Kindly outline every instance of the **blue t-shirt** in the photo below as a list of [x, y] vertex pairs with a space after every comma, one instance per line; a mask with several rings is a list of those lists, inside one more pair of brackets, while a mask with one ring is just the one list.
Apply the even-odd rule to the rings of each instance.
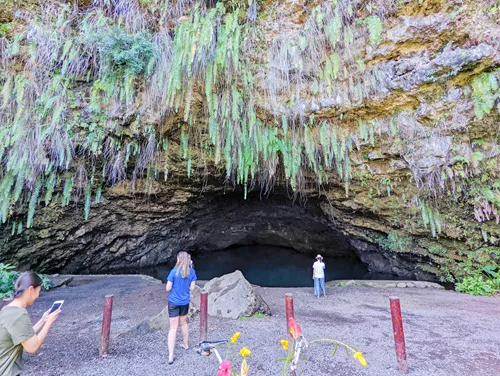
[[168, 298], [168, 301], [174, 304], [179, 306], [188, 305], [190, 300], [190, 292], [189, 288], [192, 281], [196, 281], [197, 277], [194, 269], [190, 268], [189, 276], [187, 278], [183, 278], [179, 270], [177, 274], [177, 268], [172, 269], [167, 278], [167, 281], [171, 281], [173, 285]]

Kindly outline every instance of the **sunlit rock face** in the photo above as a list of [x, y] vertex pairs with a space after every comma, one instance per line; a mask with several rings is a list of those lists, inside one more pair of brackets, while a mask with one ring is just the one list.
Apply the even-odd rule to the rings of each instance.
[[[278, 247], [313, 256], [319, 252], [334, 257], [356, 257], [371, 271], [419, 279], [459, 276], [464, 264], [479, 267], [500, 259], [500, 187], [498, 134], [500, 121], [500, 13], [496, 0], [458, 1], [425, 0], [331, 1], [256, 1], [237, 13], [226, 0], [224, 10], [213, 1], [180, 0], [167, 9], [158, 2], [119, 1], [108, 3], [87, 0], [74, 2], [71, 7], [54, 2], [42, 8], [33, 1], [10, 3], [0, 11], [1, 102], [0, 121], [0, 231], [0, 260], [39, 271], [88, 273], [113, 271], [171, 263], [180, 249], [200, 254], [255, 245]], [[121, 35], [121, 41], [153, 46], [147, 61], [132, 51], [115, 56], [109, 46], [112, 32]], [[99, 37], [65, 40], [82, 32], [91, 23], [105, 18], [119, 28], [103, 30]], [[239, 35], [241, 40], [218, 44], [216, 40]], [[62, 70], [70, 72], [66, 81], [55, 79]], [[169, 80], [177, 66], [178, 82]], [[132, 38], [143, 31], [152, 38]], [[23, 129], [17, 137], [12, 137], [11, 129]], [[208, 43], [203, 30], [216, 37]], [[205, 28], [188, 27], [202, 21]], [[122, 75], [110, 81], [109, 72]], [[11, 162], [16, 159], [33, 165]]]

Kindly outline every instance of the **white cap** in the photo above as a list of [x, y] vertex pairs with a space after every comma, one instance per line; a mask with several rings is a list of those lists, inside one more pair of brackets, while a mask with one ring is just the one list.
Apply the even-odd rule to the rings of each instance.
[[319, 253], [316, 257], [316, 259], [320, 258], [318, 259], [323, 259], [323, 258]]

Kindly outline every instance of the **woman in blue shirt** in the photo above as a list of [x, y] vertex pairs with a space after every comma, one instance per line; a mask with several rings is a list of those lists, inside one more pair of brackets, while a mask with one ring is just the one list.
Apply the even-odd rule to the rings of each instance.
[[195, 271], [190, 266], [191, 259], [187, 252], [180, 252], [177, 256], [177, 262], [175, 266], [168, 275], [167, 280], [166, 291], [170, 293], [168, 299], [169, 328], [168, 339], [169, 359], [168, 363], [173, 365], [177, 330], [180, 324], [183, 337], [183, 348], [188, 349], [188, 327], [186, 319], [189, 310], [190, 292], [194, 289], [197, 278]]

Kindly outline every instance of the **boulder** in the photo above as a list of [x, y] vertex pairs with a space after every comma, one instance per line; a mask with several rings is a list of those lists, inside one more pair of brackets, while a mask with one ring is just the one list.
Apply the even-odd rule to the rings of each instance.
[[203, 290], [208, 293], [208, 315], [218, 316], [235, 319], [244, 316], [250, 316], [256, 313], [262, 313], [267, 315], [271, 314], [270, 308], [260, 296], [254, 290], [250, 283], [246, 280], [240, 270], [234, 272], [212, 280], [206, 283]]
[[426, 283], [425, 282], [417, 281], [412, 283], [418, 288], [426, 288], [428, 287]]
[[58, 278], [59, 277], [51, 279], [51, 284], [50, 288], [54, 288], [63, 287], [67, 286], [73, 281], [74, 277], [68, 277]]

